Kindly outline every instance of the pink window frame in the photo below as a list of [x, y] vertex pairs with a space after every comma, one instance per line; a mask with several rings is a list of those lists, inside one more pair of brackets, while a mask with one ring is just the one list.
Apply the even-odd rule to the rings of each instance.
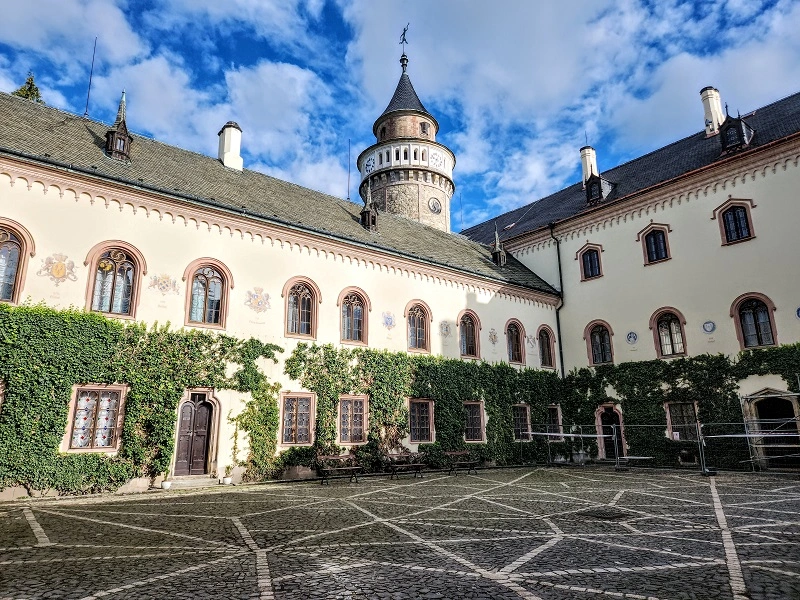
[[[737, 297], [732, 304], [730, 310], [730, 316], [734, 321], [736, 335], [740, 346], [740, 350], [749, 350], [759, 348], [767, 348], [779, 345], [776, 325], [775, 324], [774, 313], [776, 310], [776, 306], [772, 300], [767, 296], [758, 292], [748, 292]], [[739, 309], [741, 304], [750, 299], [756, 299], [762, 301], [767, 307], [774, 344], [765, 346], [754, 346], [746, 347], [744, 341], [744, 337], [739, 316]]]
[[[752, 199], [740, 199], [729, 197], [730, 198], [712, 211], [711, 220], [717, 220], [719, 228], [722, 247], [750, 241], [756, 237], [753, 224], [752, 213], [752, 209], [757, 206]], [[745, 209], [750, 232], [750, 236], [739, 240], [729, 241], [727, 239], [722, 214], [730, 208], [739, 206]]]
[[[660, 308], [653, 313], [649, 322], [649, 327], [653, 335], [656, 353], [659, 359], [666, 359], [685, 356], [688, 355], [685, 325], [686, 325], [686, 319], [680, 311], [673, 307], [666, 306]], [[680, 326], [684, 350], [682, 353], [667, 355], [662, 354], [661, 342], [658, 330], [657, 323], [660, 317], [667, 313], [673, 313], [678, 319]]]
[[[459, 312], [456, 322], [456, 327], [458, 331], [458, 335], [459, 353], [461, 358], [476, 359], [480, 359], [481, 354], [480, 343], [480, 333], [482, 328], [480, 320], [476, 312], [470, 309], [466, 309]], [[475, 354], [461, 354], [461, 322], [464, 317], [468, 317], [472, 319], [475, 330]]]
[[[68, 414], [66, 430], [60, 445], [60, 451], [64, 453], [74, 453], [78, 454], [91, 453], [109, 455], [113, 456], [117, 454], [121, 445], [122, 430], [124, 422], [125, 404], [129, 387], [124, 384], [83, 384], [72, 386], [71, 398], [68, 407]], [[78, 396], [82, 390], [108, 390], [118, 392], [120, 396], [115, 429], [115, 444], [106, 448], [71, 448], [71, 442]]]
[[504, 327], [504, 334], [506, 337], [506, 342], [508, 342], [508, 328], [513, 324], [517, 326], [519, 330], [520, 341], [520, 361], [511, 361], [511, 357], [509, 355], [509, 363], [512, 364], [526, 365], [526, 352], [525, 348], [526, 342], [526, 336], [524, 327], [519, 319], [511, 318], [506, 323]]
[[[587, 353], [589, 365], [592, 366], [607, 364], [614, 364], [614, 355], [613, 338], [614, 334], [610, 325], [604, 320], [597, 319], [590, 322], [585, 328], [583, 338], [586, 343]], [[610, 339], [611, 361], [602, 363], [594, 363], [593, 359], [591, 343], [591, 330], [598, 325], [603, 325], [608, 330]]]
[[[301, 276], [297, 276], [289, 279], [285, 284], [281, 293], [281, 297], [284, 298], [284, 337], [291, 338], [316, 340], [317, 336], [318, 318], [319, 313], [318, 309], [318, 305], [322, 303], [322, 296], [319, 288], [313, 280], [307, 277]], [[289, 322], [288, 309], [289, 293], [292, 287], [297, 284], [306, 284], [312, 291], [313, 297], [311, 303], [311, 334], [301, 334], [289, 332], [288, 327]]]
[[[129, 243], [119, 240], [111, 240], [98, 243], [92, 247], [86, 257], [83, 265], [89, 268], [86, 295], [86, 311], [106, 315], [112, 318], [129, 319], [135, 319], [140, 299], [143, 279], [147, 272], [147, 265], [143, 255], [136, 247]], [[135, 271], [130, 313], [126, 315], [92, 310], [92, 304], [97, 271], [97, 264], [102, 254], [115, 248], [119, 248], [128, 254], [134, 263]]]
[[536, 335], [536, 340], [537, 344], [540, 344], [540, 334], [543, 330], [548, 333], [550, 340], [550, 352], [553, 364], [550, 366], [543, 365], [541, 362], [541, 347], [539, 348], [540, 364], [540, 368], [554, 370], [557, 368], [557, 359], [555, 351], [555, 343], [556, 345], [555, 335], [551, 327], [543, 324], [538, 329]]
[[[669, 241], [669, 235], [672, 231], [671, 227], [667, 224], [652, 222], [640, 231], [637, 233], [636, 241], [641, 243], [643, 255], [644, 266], [664, 263], [672, 259], [672, 254]], [[665, 245], [667, 253], [667, 257], [666, 258], [650, 262], [648, 259], [646, 237], [648, 234], [659, 229], [664, 232], [665, 240]]]
[[[575, 260], [578, 260], [581, 277], [581, 281], [592, 281], [601, 278], [604, 274], [602, 262], [602, 252], [604, 252], [602, 245], [586, 242], [576, 253]], [[583, 255], [589, 250], [595, 250], [598, 254], [599, 275], [592, 277], [586, 277], [583, 262]]]
[[[184, 325], [188, 327], [195, 327], [222, 330], [226, 328], [228, 310], [230, 293], [234, 286], [233, 275], [227, 266], [222, 262], [214, 258], [207, 257], [194, 260], [186, 267], [181, 280], [186, 283], [186, 292], [184, 310]], [[198, 270], [205, 267], [209, 267], [218, 271], [223, 276], [223, 295], [220, 310], [220, 324], [190, 321], [190, 314], [192, 291], [192, 286], [195, 274]]]
[[[406, 326], [407, 352], [416, 353], [429, 354], [431, 350], [431, 329], [433, 321], [432, 312], [427, 304], [423, 300], [415, 299], [408, 302], [404, 310], [403, 314]], [[411, 348], [409, 343], [408, 334], [408, 313], [413, 307], [419, 305], [425, 314], [426, 319], [425, 342], [425, 348]]]
[[12, 293], [12, 297], [10, 301], [2, 301], [14, 305], [19, 303], [19, 299], [25, 283], [29, 258], [34, 257], [36, 253], [34, 240], [30, 233], [25, 227], [13, 220], [0, 217], [0, 225], [16, 234], [21, 246], [19, 260]]
[[340, 342], [344, 344], [360, 346], [367, 346], [369, 338], [369, 314], [372, 310], [371, 302], [368, 296], [364, 290], [356, 286], [351, 286], [342, 290], [337, 299], [336, 307], [340, 309], [345, 298], [351, 294], [355, 294], [361, 298], [365, 310], [363, 314], [362, 325], [362, 341], [345, 339], [344, 335], [341, 310], [338, 312], [340, 335]]

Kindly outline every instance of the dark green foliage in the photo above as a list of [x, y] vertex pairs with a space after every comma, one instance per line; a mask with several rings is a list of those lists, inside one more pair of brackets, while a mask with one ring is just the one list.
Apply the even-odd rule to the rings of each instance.
[[[84, 493], [113, 490], [134, 476], [154, 476], [168, 470], [173, 448], [177, 407], [187, 388], [204, 387], [219, 389], [229, 388], [251, 393], [253, 403], [271, 406], [276, 416], [271, 423], [267, 418], [272, 457], [277, 423], [275, 392], [255, 365], [259, 358], [275, 359], [276, 346], [252, 340], [242, 342], [231, 337], [198, 331], [171, 330], [166, 326], [148, 328], [139, 323], [124, 324], [96, 314], [72, 310], [57, 311], [41, 305], [13, 307], [0, 303], [0, 379], [6, 387], [0, 413], [0, 487], [23, 485], [33, 490], [55, 489], [63, 493]], [[120, 452], [114, 458], [99, 453], [61, 454], [58, 447], [67, 428], [68, 406], [74, 385], [123, 383], [128, 385]], [[262, 452], [260, 430], [246, 429], [253, 424], [246, 420], [254, 408], [247, 406], [241, 427], [251, 435], [251, 454]], [[225, 372], [231, 363], [239, 367], [230, 379]]]
[[31, 71], [29, 71], [24, 84], [11, 94], [37, 103], [44, 104], [44, 103], [37, 85], [35, 84], [34, 75]]

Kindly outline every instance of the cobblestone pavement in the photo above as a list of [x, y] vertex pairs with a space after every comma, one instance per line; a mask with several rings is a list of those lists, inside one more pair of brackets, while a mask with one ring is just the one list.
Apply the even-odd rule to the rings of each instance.
[[0, 505], [0, 599], [42, 598], [89, 599], [101, 598], [406, 599], [581, 599], [585, 598], [684, 599], [800, 599], [800, 479], [757, 475], [722, 475], [709, 479], [693, 473], [635, 471], [624, 473], [587, 467], [583, 469], [517, 469], [480, 471], [477, 475], [430, 473], [421, 479], [363, 478], [359, 484], [336, 479], [327, 487], [314, 482], [236, 487], [217, 490], [157, 492], [133, 496], [15, 502]]

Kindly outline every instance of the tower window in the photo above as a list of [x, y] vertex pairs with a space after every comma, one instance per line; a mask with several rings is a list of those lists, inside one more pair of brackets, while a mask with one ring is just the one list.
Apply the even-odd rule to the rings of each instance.
[[388, 150], [386, 152], [386, 162], [389, 163], [390, 161], [390, 154]]
[[395, 160], [398, 161], [400, 160], [400, 153], [399, 149], [396, 149], [395, 152]]
[[380, 131], [380, 138], [381, 140], [385, 139], [386, 135], [386, 127], [382, 127]]
[[429, 126], [427, 122], [423, 122], [421, 123], [420, 124], [420, 132], [422, 136], [426, 136], [426, 138], [429, 134]]
[[425, 161], [426, 159], [426, 151], [424, 150], [422, 150], [421, 157], [422, 161]]
[[383, 163], [383, 155], [381, 152], [378, 156], [379, 160], [379, 165], [382, 165]]
[[408, 160], [408, 150], [406, 149], [404, 149], [403, 154], [403, 160]]
[[418, 151], [415, 149], [413, 152], [413, 159], [416, 161], [418, 158]]

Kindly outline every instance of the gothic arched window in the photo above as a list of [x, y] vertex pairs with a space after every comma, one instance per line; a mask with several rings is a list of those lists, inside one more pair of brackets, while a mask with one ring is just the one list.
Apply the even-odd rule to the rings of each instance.
[[414, 304], [406, 310], [408, 333], [408, 347], [410, 350], [429, 351], [429, 330], [428, 326], [429, 314], [425, 307], [421, 304]]
[[775, 338], [770, 310], [765, 302], [757, 298], [747, 298], [738, 305], [738, 317], [744, 348], [775, 345]]
[[470, 311], [462, 315], [459, 321], [460, 345], [460, 350], [461, 356], [476, 358], [479, 356], [478, 333], [479, 327], [476, 316]]
[[223, 275], [216, 269], [209, 266], [203, 266], [193, 274], [191, 286], [191, 296], [189, 312], [189, 322], [216, 325], [222, 324], [225, 283]]
[[365, 303], [363, 298], [358, 293], [349, 293], [341, 300], [341, 337], [342, 341], [366, 342], [366, 331], [364, 319]]
[[288, 332], [297, 335], [312, 336], [314, 294], [310, 287], [303, 283], [298, 283], [291, 288], [288, 295], [287, 328]]
[[20, 265], [20, 261], [24, 254], [22, 239], [12, 230], [6, 227], [0, 226], [0, 301], [13, 302], [16, 300], [19, 285]]
[[137, 275], [135, 261], [130, 254], [118, 248], [112, 248], [100, 255], [96, 265], [91, 306], [90, 310], [117, 315], [132, 315], [133, 301]]
[[681, 316], [672, 311], [662, 311], [656, 312], [655, 325], [657, 351], [660, 358], [684, 355], [686, 352], [684, 339], [685, 339], [684, 333], [682, 325], [683, 320]]
[[596, 365], [609, 363], [613, 363], [613, 351], [611, 337], [613, 334], [609, 325], [605, 321], [596, 320], [588, 324], [584, 331], [584, 338], [587, 344], [587, 351], [590, 365]]
[[513, 321], [506, 326], [507, 347], [509, 363], [524, 363], [523, 344], [524, 335], [520, 323]]

